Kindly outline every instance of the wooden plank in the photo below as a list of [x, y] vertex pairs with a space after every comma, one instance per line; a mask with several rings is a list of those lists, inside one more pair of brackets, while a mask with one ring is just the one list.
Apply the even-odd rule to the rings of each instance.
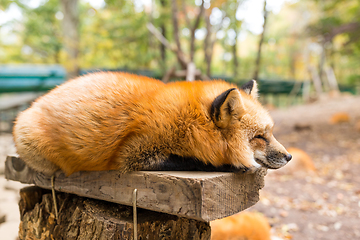
[[[82, 196], [132, 206], [132, 191], [136, 188], [138, 193], [137, 202], [138, 207], [154, 211], [205, 221], [210, 221], [232, 215], [241, 211], [255, 204], [259, 199], [259, 191], [264, 185], [264, 177], [266, 174], [266, 169], [261, 169], [254, 173], [230, 173], [208, 172], [189, 172], [143, 171], [121, 174], [117, 171], [81, 172], [75, 173], [67, 177], [59, 170], [55, 175], [55, 190], [75, 194]], [[5, 177], [10, 180], [19, 181], [23, 183], [34, 184], [42, 188], [51, 189], [51, 177], [35, 171], [26, 166], [17, 156], [8, 156], [5, 165]]]

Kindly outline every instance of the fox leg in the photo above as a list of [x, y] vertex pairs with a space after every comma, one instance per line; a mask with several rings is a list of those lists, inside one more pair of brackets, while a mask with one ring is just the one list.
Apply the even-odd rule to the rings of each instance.
[[210, 164], [206, 164], [199, 160], [195, 158], [191, 157], [183, 157], [175, 155], [167, 155], [158, 154], [150, 157], [149, 156], [142, 158], [137, 158], [137, 161], [127, 161], [126, 166], [125, 172], [130, 171], [136, 171], [140, 170], [145, 171], [195, 171], [218, 172], [245, 172], [248, 170], [244, 168], [238, 168], [234, 166], [229, 164], [218, 166], [214, 166]]
[[211, 164], [207, 164], [193, 157], [183, 157], [175, 155], [170, 155], [167, 159], [161, 162], [154, 166], [157, 170], [168, 171], [195, 171], [218, 172], [244, 172], [247, 170], [243, 168], [238, 168], [232, 165], [228, 164], [223, 165], [219, 166], [215, 166]]

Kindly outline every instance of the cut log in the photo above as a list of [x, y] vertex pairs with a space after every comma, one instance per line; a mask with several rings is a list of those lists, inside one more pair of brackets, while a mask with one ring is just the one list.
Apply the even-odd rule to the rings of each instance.
[[[264, 185], [264, 177], [266, 173], [266, 169], [261, 169], [254, 173], [230, 173], [208, 172], [178, 172], [142, 171], [123, 174], [116, 171], [82, 172], [75, 173], [67, 177], [60, 171], [55, 174], [55, 190], [63, 192], [75, 194], [80, 196], [112, 202], [131, 206], [133, 190], [137, 188], [137, 205], [138, 207], [150, 210], [208, 222], [213, 220], [222, 218], [239, 212], [255, 204], [259, 199], [259, 191]], [[5, 176], [7, 179], [35, 185], [47, 189], [51, 189], [51, 177], [37, 172], [26, 166], [22, 160], [15, 156], [8, 156], [5, 168]]]
[[[28, 187], [20, 191], [20, 205], [21, 220], [19, 231], [19, 239], [56, 239], [60, 240], [64, 239], [69, 240], [96, 239], [133, 239], [134, 235], [132, 216], [132, 208], [130, 207], [113, 203], [80, 197], [72, 194], [57, 192], [56, 197], [59, 210], [59, 219], [58, 224], [55, 219], [54, 208], [52, 196], [50, 191], [37, 187]], [[164, 239], [187, 239], [206, 240], [210, 239], [210, 228], [209, 223], [146, 210], [142, 209], [138, 209], [137, 214], [138, 219], [137, 230], [137, 235], [138, 239], [147, 239], [151, 240]]]

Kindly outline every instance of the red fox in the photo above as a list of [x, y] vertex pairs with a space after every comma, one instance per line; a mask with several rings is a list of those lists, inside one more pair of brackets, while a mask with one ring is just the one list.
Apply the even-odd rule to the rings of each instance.
[[241, 212], [241, 213], [225, 218], [217, 220], [211, 222], [211, 240], [271, 240], [271, 235], [270, 231], [271, 229], [270, 225], [265, 217], [259, 213], [253, 212]]
[[345, 123], [350, 122], [350, 119], [349, 114], [348, 114], [344, 112], [339, 112], [334, 114], [333, 114], [330, 119], [330, 123], [333, 124]]
[[272, 134], [273, 122], [268, 113], [257, 100], [257, 86], [255, 81], [250, 81], [239, 90], [235, 85], [220, 81], [208, 81], [178, 82], [166, 84], [151, 78], [125, 73], [102, 72], [86, 75], [69, 81], [36, 100], [30, 108], [19, 114], [15, 124], [13, 134], [18, 154], [32, 168], [46, 174], [52, 174], [60, 168], [68, 175], [78, 171], [87, 171], [118, 170], [122, 172], [141, 170], [171, 170], [236, 171], [255, 170], [261, 166], [274, 169], [283, 167], [292, 157]]

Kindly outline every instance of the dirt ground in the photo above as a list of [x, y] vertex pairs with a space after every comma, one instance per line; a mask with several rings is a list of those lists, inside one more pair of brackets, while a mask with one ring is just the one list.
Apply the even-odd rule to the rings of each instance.
[[[249, 210], [262, 212], [269, 220], [272, 226], [273, 234], [284, 239], [304, 239], [308, 240], [315, 239], [337, 240], [360, 239], [360, 130], [356, 126], [360, 119], [360, 98], [347, 96], [339, 99], [328, 99], [312, 104], [294, 107], [286, 110], [275, 110], [271, 112], [276, 126], [274, 133], [275, 137], [286, 147], [297, 147], [307, 152], [314, 162], [317, 172], [313, 174], [304, 171], [292, 172], [287, 172], [280, 170], [269, 171], [265, 181], [265, 186], [261, 193], [261, 201]], [[328, 122], [334, 113], [348, 113], [351, 121], [333, 125]]]
[[15, 153], [15, 147], [13, 143], [11, 134], [1, 134], [0, 137], [0, 240], [13, 240], [17, 239], [19, 225], [20, 223], [20, 217], [18, 204], [19, 198], [19, 190], [27, 185], [12, 181], [7, 181], [4, 176], [4, 171], [6, 155]]
[[[287, 147], [296, 147], [304, 150], [312, 157], [317, 171], [316, 175], [300, 171], [295, 174], [281, 172], [281, 170], [269, 171], [265, 181], [265, 186], [261, 193], [261, 200], [249, 210], [263, 213], [270, 221], [274, 235], [282, 239], [311, 240], [335, 240], [360, 239], [360, 131], [356, 130], [355, 124], [360, 121], [360, 97], [343, 97], [339, 99], [329, 99], [307, 105], [299, 106], [284, 110], [275, 110], [271, 112], [276, 124], [274, 133], [278, 140]], [[19, 221], [19, 215], [17, 206], [19, 185], [8, 182], [4, 179], [3, 166], [6, 154], [14, 152], [14, 147], [11, 141], [11, 135], [0, 135], [0, 233], [1, 239], [12, 240], [16, 238]], [[329, 124], [329, 120], [333, 114], [343, 112], [350, 114], [350, 122], [334, 125]], [[300, 126], [301, 130], [295, 130], [296, 126]]]

